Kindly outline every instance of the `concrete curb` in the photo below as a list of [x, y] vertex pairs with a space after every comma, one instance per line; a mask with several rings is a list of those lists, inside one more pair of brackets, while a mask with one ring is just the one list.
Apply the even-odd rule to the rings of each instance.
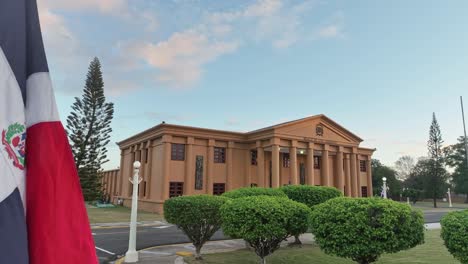
[[[129, 222], [118, 222], [116, 223], [95, 223], [90, 225], [92, 230], [93, 229], [102, 229], [121, 228], [129, 228], [130, 224]], [[172, 225], [166, 222], [162, 221], [140, 221], [142, 222], [137, 222], [138, 227], [153, 226], [160, 226], [165, 225], [172, 226]]]

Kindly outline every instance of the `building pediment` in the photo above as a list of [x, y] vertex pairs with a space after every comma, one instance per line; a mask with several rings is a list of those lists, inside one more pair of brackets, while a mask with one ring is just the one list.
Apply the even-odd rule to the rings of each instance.
[[329, 118], [324, 115], [318, 115], [289, 122], [270, 127], [272, 128], [275, 134], [280, 135], [294, 137], [301, 137], [307, 140], [319, 140], [341, 142], [351, 144], [358, 144], [363, 140], [357, 136]]

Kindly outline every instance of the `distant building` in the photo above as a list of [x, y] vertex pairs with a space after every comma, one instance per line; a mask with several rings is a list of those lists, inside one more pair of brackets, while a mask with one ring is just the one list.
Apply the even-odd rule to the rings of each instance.
[[[132, 163], [137, 160], [142, 164], [140, 173], [142, 180], [139, 190], [139, 209], [161, 213], [165, 199], [179, 195], [208, 194], [218, 195], [230, 190], [246, 186], [275, 187], [291, 184], [319, 185], [336, 187], [348, 196], [361, 197], [372, 196], [371, 157], [375, 149], [363, 148], [359, 146], [363, 140], [324, 115], [317, 115], [244, 133], [176, 125], [163, 123], [133, 136], [118, 143], [121, 150], [120, 171], [105, 172], [104, 183], [107, 192], [115, 204], [119, 198], [127, 207], [131, 205], [132, 185], [128, 179], [133, 175]], [[111, 181], [106, 183], [106, 177]]]

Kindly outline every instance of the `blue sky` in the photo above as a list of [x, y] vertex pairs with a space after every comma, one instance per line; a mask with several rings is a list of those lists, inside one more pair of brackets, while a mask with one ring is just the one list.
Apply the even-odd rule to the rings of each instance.
[[[239, 131], [249, 131], [280, 122], [321, 113], [325, 114], [364, 139], [363, 146], [378, 148], [375, 157], [391, 166], [401, 155], [426, 156], [426, 144], [432, 113], [436, 112], [446, 145], [453, 143], [463, 133], [459, 101], [460, 94], [468, 100], [468, 2], [464, 1], [335, 1], [297, 1], [277, 0], [223, 1], [172, 0], [156, 1], [130, 0], [38, 0], [44, 38], [61, 117], [64, 122], [74, 98], [81, 94], [89, 61], [95, 56], [101, 58], [106, 93], [115, 106], [112, 141], [117, 142], [163, 121], [171, 123]], [[104, 168], [118, 167], [120, 157], [117, 146], [109, 146], [111, 160]]]

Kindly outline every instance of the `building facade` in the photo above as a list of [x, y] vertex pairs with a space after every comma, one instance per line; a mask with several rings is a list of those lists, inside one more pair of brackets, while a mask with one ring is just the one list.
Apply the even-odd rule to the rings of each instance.
[[372, 196], [371, 158], [375, 149], [359, 147], [363, 140], [324, 115], [317, 115], [245, 133], [199, 128], [162, 123], [156, 126], [117, 143], [121, 150], [120, 172], [113, 172], [114, 183], [103, 184], [113, 189], [108, 191], [114, 203], [119, 199], [126, 206], [131, 206], [132, 186], [128, 179], [133, 175], [133, 161], [141, 161], [140, 175], [142, 179], [139, 189], [139, 209], [161, 213], [164, 201], [168, 198], [181, 195], [208, 194], [218, 195], [235, 188], [253, 186], [274, 188], [290, 184], [300, 184], [330, 186], [336, 187], [348, 196], [357, 197]]

